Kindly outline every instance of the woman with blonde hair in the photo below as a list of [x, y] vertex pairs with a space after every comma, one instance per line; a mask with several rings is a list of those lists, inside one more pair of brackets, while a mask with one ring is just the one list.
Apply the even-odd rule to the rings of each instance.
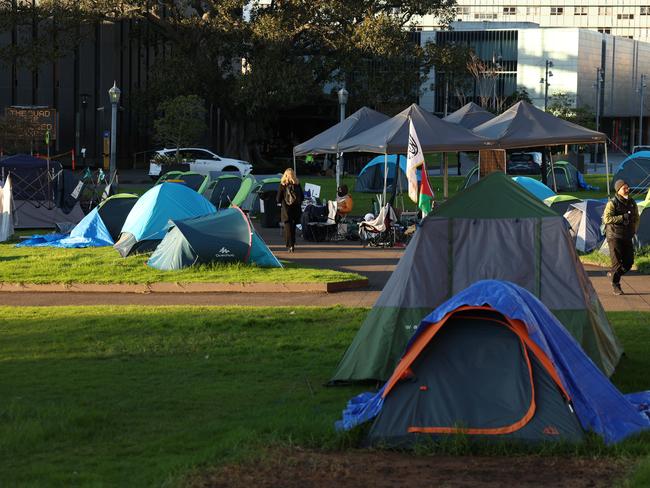
[[296, 225], [299, 223], [301, 215], [301, 205], [304, 198], [304, 195], [298, 179], [293, 169], [287, 168], [282, 176], [276, 199], [277, 203], [281, 204], [281, 220], [284, 225], [284, 230], [285, 244], [289, 252], [294, 252], [295, 248], [295, 239]]

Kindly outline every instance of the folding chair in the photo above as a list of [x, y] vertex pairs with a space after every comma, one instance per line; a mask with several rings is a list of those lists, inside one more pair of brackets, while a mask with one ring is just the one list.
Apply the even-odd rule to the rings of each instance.
[[359, 222], [359, 235], [361, 242], [364, 247], [391, 247], [395, 245], [396, 239], [396, 227], [397, 217], [395, 212], [390, 204], [386, 204], [380, 211], [378, 216], [374, 220]]

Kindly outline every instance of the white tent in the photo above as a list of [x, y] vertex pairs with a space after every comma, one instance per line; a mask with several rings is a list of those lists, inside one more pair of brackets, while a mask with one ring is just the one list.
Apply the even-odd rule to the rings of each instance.
[[3, 242], [9, 239], [14, 233], [13, 218], [13, 196], [11, 178], [9, 175], [2, 186], [0, 184], [0, 242]]

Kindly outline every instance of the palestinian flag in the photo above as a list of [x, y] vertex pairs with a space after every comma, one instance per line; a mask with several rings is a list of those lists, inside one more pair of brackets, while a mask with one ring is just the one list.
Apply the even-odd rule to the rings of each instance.
[[434, 194], [430, 185], [425, 163], [423, 161], [421, 169], [422, 172], [421, 177], [421, 182], [419, 195], [418, 206], [422, 210], [423, 217], [427, 215], [431, 210], [433, 206]]

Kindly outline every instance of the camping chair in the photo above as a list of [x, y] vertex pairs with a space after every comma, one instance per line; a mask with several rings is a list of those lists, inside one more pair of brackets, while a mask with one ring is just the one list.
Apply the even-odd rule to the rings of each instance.
[[388, 202], [380, 211], [378, 216], [374, 220], [359, 222], [359, 235], [361, 242], [364, 247], [393, 247], [396, 241], [397, 227], [397, 215], [392, 207]]

